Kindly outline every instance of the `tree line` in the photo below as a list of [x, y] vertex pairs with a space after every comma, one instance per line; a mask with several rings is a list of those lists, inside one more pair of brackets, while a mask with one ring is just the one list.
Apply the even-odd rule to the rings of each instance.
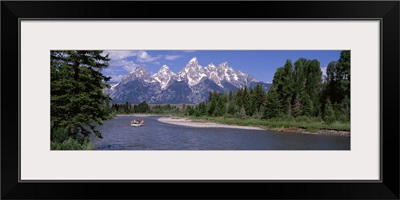
[[280, 117], [297, 117], [301, 116], [314, 117], [320, 117], [327, 123], [331, 123], [337, 120], [346, 121], [350, 121], [350, 51], [341, 51], [339, 60], [330, 62], [327, 67], [326, 72], [326, 77], [322, 77], [322, 73], [320, 63], [316, 58], [312, 60], [300, 58], [293, 63], [289, 60], [281, 67], [276, 70], [271, 87], [267, 94], [261, 85], [250, 88], [244, 87], [234, 92], [224, 93], [210, 92], [208, 100], [201, 103], [194, 107], [187, 108], [187, 115], [202, 116], [224, 116], [244, 119], [248, 117], [268, 119]]
[[148, 101], [142, 101], [142, 102], [138, 104], [134, 104], [127, 102], [124, 103], [126, 104], [116, 103], [112, 103], [110, 107], [112, 112], [115, 114], [127, 114], [142, 113], [163, 114], [180, 114], [184, 113], [187, 107], [185, 104], [183, 104], [179, 106], [169, 104], [161, 105], [151, 105], [151, 106], [146, 102]]
[[125, 113], [123, 114], [141, 113], [148, 113], [150, 112], [150, 108], [147, 102], [145, 101], [143, 101], [143, 102], [139, 104], [134, 104], [132, 107], [132, 104], [128, 102], [124, 103], [126, 104], [121, 104], [115, 103], [111, 104], [111, 111], [114, 113], [118, 114]]

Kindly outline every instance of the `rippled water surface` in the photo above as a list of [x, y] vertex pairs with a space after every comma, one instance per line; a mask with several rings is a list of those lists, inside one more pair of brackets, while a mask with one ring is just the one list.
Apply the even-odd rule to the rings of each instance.
[[112, 120], [105, 121], [103, 126], [97, 126], [97, 129], [102, 133], [103, 139], [96, 138], [92, 138], [97, 150], [350, 150], [350, 138], [339, 136], [316, 135], [273, 132], [264, 130], [250, 130], [219, 128], [197, 128], [174, 125], [162, 123], [157, 121], [158, 117], [141, 117], [146, 121], [146, 126], [136, 127], [129, 126], [131, 120], [138, 117], [121, 116]]

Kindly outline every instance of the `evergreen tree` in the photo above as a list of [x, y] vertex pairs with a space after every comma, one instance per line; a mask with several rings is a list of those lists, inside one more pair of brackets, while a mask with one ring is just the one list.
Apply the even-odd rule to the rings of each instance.
[[245, 89], [241, 88], [236, 92], [236, 96], [235, 101], [236, 99], [236, 105], [241, 108], [244, 104], [243, 101], [243, 90]]
[[340, 57], [337, 63], [337, 67], [336, 69], [337, 73], [337, 77], [340, 90], [340, 94], [342, 100], [345, 96], [350, 97], [350, 51], [346, 50], [348, 51], [342, 51], [340, 55]]
[[252, 113], [252, 109], [250, 99], [250, 95], [247, 89], [247, 87], [244, 87], [242, 96], [242, 100], [244, 108], [246, 112], [247, 113], [245, 114], [250, 116]]
[[277, 92], [273, 89], [271, 90], [270, 90], [267, 96], [265, 111], [265, 113], [264, 115], [267, 119], [276, 117], [280, 115], [281, 113], [281, 105], [282, 105], [279, 99]]
[[[111, 87], [107, 83], [110, 78], [103, 75], [100, 71], [107, 67], [109, 59], [107, 55], [102, 55], [102, 51], [51, 51], [51, 125], [52, 130], [61, 128], [67, 130], [71, 136], [76, 136], [80, 133], [86, 137], [93, 132], [97, 136], [101, 138], [101, 133], [95, 129], [93, 123], [102, 124], [102, 120], [106, 119], [110, 113], [108, 106], [108, 102], [112, 99], [103, 93], [103, 89]], [[89, 130], [84, 127], [89, 127]]]
[[312, 116], [314, 112], [314, 109], [313, 104], [309, 95], [307, 94], [305, 94], [301, 100], [302, 108], [302, 115], [307, 116]]
[[242, 106], [239, 113], [238, 118], [241, 119], [246, 119], [247, 117], [246, 112], [244, 107]]
[[209, 116], [213, 116], [216, 108], [217, 107], [217, 103], [218, 99], [217, 93], [215, 90], [214, 92], [210, 92], [209, 103], [208, 110], [207, 112]]
[[322, 72], [320, 66], [320, 64], [318, 60], [314, 59], [309, 62], [308, 61], [306, 66], [305, 64], [305, 75], [306, 79], [305, 84], [305, 92], [309, 97], [312, 104], [313, 109], [312, 110], [312, 116], [318, 116], [319, 107], [320, 103], [320, 95], [322, 91]]
[[[137, 105], [135, 111], [137, 113], [148, 113], [150, 110], [150, 108], [146, 101], [143, 101], [143, 102]], [[171, 106], [169, 105], [169, 109], [167, 110], [171, 110]], [[168, 105], [166, 106], [167, 108], [168, 106]]]
[[198, 113], [200, 116], [204, 116], [207, 115], [207, 108], [205, 103], [203, 102], [201, 102], [198, 106]]
[[326, 104], [325, 108], [324, 117], [324, 121], [328, 124], [330, 124], [334, 122], [335, 120], [335, 115], [333, 110], [332, 105], [329, 99], [328, 98]]
[[235, 104], [233, 100], [231, 100], [228, 104], [227, 113], [231, 115], [234, 115], [235, 113]]
[[343, 100], [341, 102], [340, 106], [342, 114], [346, 120], [350, 120], [350, 113], [351, 115], [350, 108], [350, 98], [347, 96], [345, 96]]
[[262, 107], [264, 109], [266, 102], [266, 100], [267, 96], [265, 91], [262, 85], [260, 84], [259, 84], [255, 86], [254, 91], [254, 98], [253, 102], [254, 106], [253, 107], [258, 109], [260, 112]]
[[283, 110], [283, 112], [289, 116], [292, 116], [292, 112], [291, 112], [293, 93], [295, 89], [294, 84], [295, 86], [295, 82], [293, 76], [293, 66], [291, 62], [291, 60], [287, 60], [284, 66], [277, 69], [277, 70], [274, 75], [272, 89], [273, 87], [276, 92], [276, 93], [278, 100], [282, 103], [281, 107]]
[[302, 115], [302, 105], [300, 99], [303, 97], [300, 95], [304, 94], [304, 90], [305, 80], [303, 62], [304, 64], [307, 60], [303, 58], [300, 58], [294, 63], [295, 67], [293, 73], [294, 80], [295, 84], [294, 85], [294, 89], [292, 99], [292, 108], [293, 116], [298, 116]]

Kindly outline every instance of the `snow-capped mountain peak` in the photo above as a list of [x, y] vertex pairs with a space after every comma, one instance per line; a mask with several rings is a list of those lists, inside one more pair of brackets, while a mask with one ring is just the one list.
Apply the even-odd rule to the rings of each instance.
[[193, 63], [198, 62], [197, 59], [197, 57], [193, 57], [189, 62], [189, 63]]
[[213, 63], [210, 63], [210, 64], [203, 68], [207, 71], [211, 71], [217, 68], [216, 67]]
[[122, 78], [121, 83], [125, 83], [129, 82], [133, 80], [145, 80], [149, 78], [150, 76], [150, 74], [145, 67], [141, 66], [140, 67], [136, 67], [128, 74]]
[[204, 70], [204, 68], [200, 65], [199, 64], [196, 57], [195, 57], [191, 59], [186, 65], [178, 74], [178, 80], [187, 80], [189, 86], [193, 86], [197, 84], [201, 81], [202, 78], [207, 77], [207, 75]]
[[224, 69], [225, 71], [225, 69], [229, 70], [233, 70], [232, 67], [229, 66], [228, 62], [224, 61], [226, 62], [224, 62], [220, 64], [219, 64], [217, 68], [220, 69]]
[[163, 70], [161, 71], [169, 70], [169, 67], [167, 65], [163, 65], [160, 69], [160, 71]]
[[152, 75], [151, 77], [153, 80], [153, 82], [159, 82], [162, 90], [166, 89], [168, 85], [173, 78], [176, 74], [170, 70], [168, 66], [167, 65], [163, 65], [157, 73]]

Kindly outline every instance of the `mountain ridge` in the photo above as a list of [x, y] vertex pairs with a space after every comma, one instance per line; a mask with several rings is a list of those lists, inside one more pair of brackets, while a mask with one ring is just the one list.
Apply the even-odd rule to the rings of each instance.
[[238, 70], [234, 70], [227, 62], [223, 62], [216, 66], [212, 63], [203, 68], [199, 63], [197, 57], [193, 57], [178, 73], [174, 73], [167, 65], [163, 65], [157, 72], [151, 75], [145, 67], [136, 67], [128, 74], [123, 77], [120, 82], [114, 85], [109, 89], [104, 91], [113, 99], [112, 102], [121, 103], [127, 102], [138, 103], [145, 101], [149, 103], [198, 103], [207, 99], [209, 91], [226, 92], [238, 89], [242, 87], [249, 87], [258, 84], [262, 85], [267, 92], [271, 84], [262, 82], [256, 79], [250, 75]]

